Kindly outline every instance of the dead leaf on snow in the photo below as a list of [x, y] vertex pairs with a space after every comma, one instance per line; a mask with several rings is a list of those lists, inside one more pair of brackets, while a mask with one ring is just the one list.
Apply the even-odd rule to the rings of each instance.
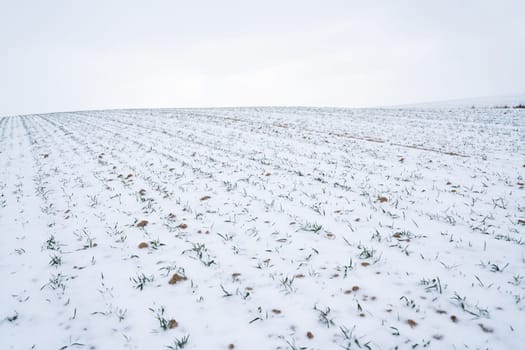
[[187, 279], [187, 277], [178, 274], [174, 274], [171, 278], [168, 283], [171, 284], [176, 284], [178, 282], [183, 281]]
[[136, 226], [142, 228], [146, 226], [149, 222], [147, 220], [143, 220], [139, 222], [139, 224], [138, 222]]

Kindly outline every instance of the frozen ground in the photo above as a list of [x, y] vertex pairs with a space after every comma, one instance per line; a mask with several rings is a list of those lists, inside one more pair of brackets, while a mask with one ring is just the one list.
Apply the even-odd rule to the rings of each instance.
[[48, 114], [0, 118], [0, 349], [14, 349], [407, 349], [414, 348], [453, 349], [521, 349], [525, 341], [525, 111], [496, 109], [356, 110], [300, 108], [242, 108], [238, 109], [132, 110]]

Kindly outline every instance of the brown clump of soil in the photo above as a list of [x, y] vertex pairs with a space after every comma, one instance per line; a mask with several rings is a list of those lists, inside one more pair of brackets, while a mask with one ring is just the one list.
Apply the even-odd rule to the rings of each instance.
[[409, 319], [408, 318], [407, 322], [410, 327], [413, 328], [416, 326], [417, 326], [417, 322], [413, 321], [415, 320]]
[[199, 199], [202, 201], [204, 201], [210, 199], [211, 197], [207, 195], [204, 196]]
[[387, 198], [383, 196], [379, 196], [378, 199], [379, 202], [383, 203], [388, 201], [388, 200]]
[[168, 322], [168, 328], [171, 329], [176, 328], [178, 326], [178, 322], [176, 320], [172, 319]]
[[366, 267], [370, 265], [371, 264], [367, 262], [363, 262], [360, 264], [364, 267]]
[[356, 285], [357, 286], [353, 286], [352, 289], [352, 291], [356, 292], [357, 291], [361, 288], [360, 287]]
[[183, 223], [182, 223], [179, 225], [177, 226], [182, 229], [185, 229], [189, 226], [187, 224]]
[[458, 320], [457, 316], [453, 315], [451, 315], [450, 318], [455, 324], [456, 322], [457, 324]]
[[180, 281], [183, 281], [187, 279], [187, 277], [178, 274], [174, 274], [171, 278], [168, 283], [171, 284], [175, 284]]
[[228, 350], [229, 349], [231, 350], [235, 348], [235, 345], [232, 343], [231, 342], [228, 346]]
[[310, 339], [314, 338], [314, 336], [312, 332], [308, 331], [306, 334], [307, 338]]
[[149, 222], [147, 220], [143, 220], [139, 222], [138, 222], [136, 226], [142, 228], [146, 226], [146, 224], [147, 226]]
[[149, 244], [145, 242], [141, 242], [140, 244], [139, 242], [138, 248], [142, 249], [144, 248], [148, 248], [149, 246]]
[[281, 310], [277, 309], [272, 309], [271, 311], [275, 314], [280, 314], [283, 312]]

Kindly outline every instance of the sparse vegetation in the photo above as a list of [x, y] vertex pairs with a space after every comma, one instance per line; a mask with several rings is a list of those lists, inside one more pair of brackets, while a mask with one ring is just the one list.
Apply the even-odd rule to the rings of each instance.
[[[8, 348], [19, 348], [19, 343], [33, 327], [40, 327], [26, 347], [45, 348], [105, 348], [109, 342], [120, 348], [164, 347], [169, 350], [208, 348], [242, 348], [252, 343], [261, 348], [300, 349], [339, 347], [343, 349], [402, 348], [486, 348], [487, 344], [518, 349], [525, 339], [518, 322], [525, 308], [524, 283], [523, 230], [525, 223], [523, 160], [525, 120], [518, 108], [439, 110], [354, 110], [275, 107], [270, 109], [142, 110], [82, 112], [0, 118], [0, 219], [5, 253], [2, 260], [5, 314], [0, 317], [10, 334], [1, 338]], [[60, 338], [43, 337], [60, 330]], [[247, 343], [242, 334], [253, 336]]]

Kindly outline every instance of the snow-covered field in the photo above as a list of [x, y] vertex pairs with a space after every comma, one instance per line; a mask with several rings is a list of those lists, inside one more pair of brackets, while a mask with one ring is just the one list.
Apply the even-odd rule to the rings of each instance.
[[241, 108], [233, 109], [129, 110], [80, 112], [0, 118], [0, 349], [406, 349], [522, 349], [525, 342], [525, 111], [496, 109], [388, 109]]

